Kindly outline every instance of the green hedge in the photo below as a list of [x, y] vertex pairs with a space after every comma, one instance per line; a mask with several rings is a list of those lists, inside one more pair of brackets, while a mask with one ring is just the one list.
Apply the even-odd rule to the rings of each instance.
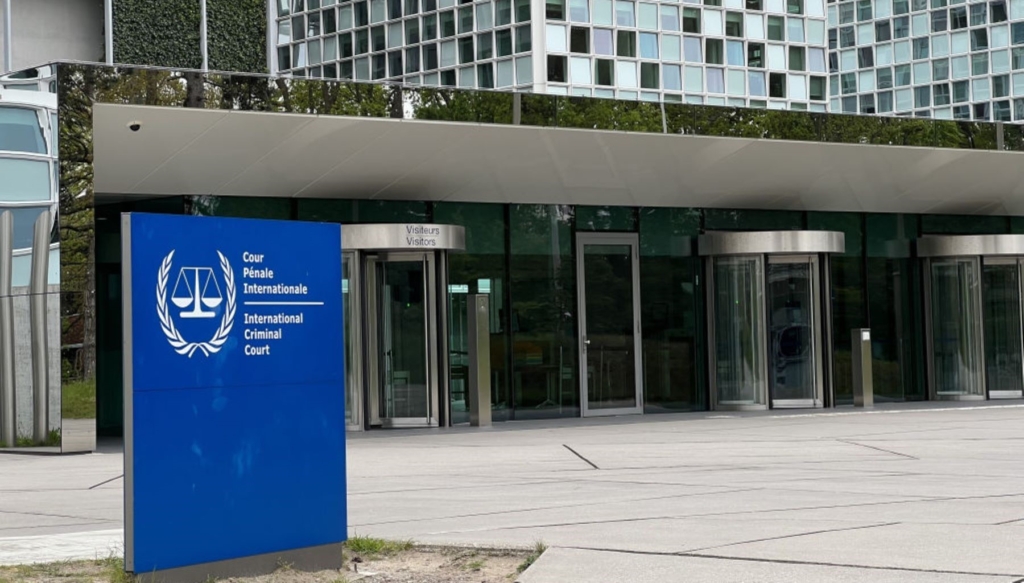
[[200, 0], [114, 0], [113, 6], [114, 50], [114, 61], [121, 64], [143, 65], [178, 68], [199, 69], [202, 65], [200, 42]]
[[258, 73], [267, 72], [266, 43], [267, 28], [266, 7], [266, 0], [207, 0], [209, 66], [211, 70]]
[[[154, 66], [187, 69], [199, 69], [202, 65], [200, 37], [201, 15], [199, 0], [114, 0], [114, 61], [120, 64]], [[265, 0], [207, 0], [208, 65], [211, 70], [256, 73], [266, 72], [266, 43], [267, 25]]]

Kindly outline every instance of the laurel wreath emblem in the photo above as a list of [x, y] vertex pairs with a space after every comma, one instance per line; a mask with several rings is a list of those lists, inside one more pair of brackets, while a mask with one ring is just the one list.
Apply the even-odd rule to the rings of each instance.
[[219, 251], [220, 264], [225, 280], [226, 287], [225, 292], [226, 297], [225, 308], [219, 327], [213, 337], [207, 342], [190, 342], [184, 339], [174, 323], [167, 305], [167, 284], [172, 265], [172, 260], [175, 252], [173, 249], [164, 259], [158, 274], [158, 279], [156, 292], [157, 298], [157, 311], [162, 330], [170, 344], [179, 355], [187, 355], [190, 359], [198, 349], [206, 356], [219, 352], [229, 337], [233, 324], [236, 308], [236, 292], [233, 271], [227, 258]]

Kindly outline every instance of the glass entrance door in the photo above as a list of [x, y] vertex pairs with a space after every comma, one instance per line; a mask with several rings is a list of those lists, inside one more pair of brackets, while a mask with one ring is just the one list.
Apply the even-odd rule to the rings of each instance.
[[710, 323], [712, 401], [714, 409], [764, 409], [766, 405], [766, 392], [764, 290], [763, 256], [725, 256], [709, 258], [710, 285], [709, 290], [709, 306], [712, 311]]
[[983, 325], [985, 344], [985, 370], [989, 398], [1021, 398], [1024, 394], [1024, 372], [1022, 330], [1021, 258], [1012, 257], [1004, 258], [985, 258], [982, 274]]
[[638, 237], [634, 234], [579, 233], [577, 237], [577, 268], [579, 295], [580, 372], [583, 416], [631, 414], [643, 412], [640, 370], [640, 328], [638, 250]]
[[434, 256], [428, 253], [389, 253], [367, 258], [367, 296], [372, 306], [367, 320], [370, 338], [369, 347], [373, 352], [370, 359], [370, 390], [372, 423], [387, 427], [413, 427], [436, 426], [438, 421], [438, 388], [436, 315], [437, 311]]
[[982, 351], [980, 267], [978, 257], [960, 258], [931, 259], [928, 271], [929, 283], [928, 290], [929, 316], [928, 320], [930, 385], [932, 397], [938, 399], [967, 400], [984, 398], [984, 361]]
[[816, 256], [769, 256], [767, 269], [768, 371], [769, 393], [773, 407], [821, 407], [823, 402], [822, 375], [820, 296], [818, 278], [818, 260]]

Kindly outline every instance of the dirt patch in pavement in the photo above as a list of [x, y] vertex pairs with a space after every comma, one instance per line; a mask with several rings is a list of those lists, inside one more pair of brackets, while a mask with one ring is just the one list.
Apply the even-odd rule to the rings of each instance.
[[[536, 558], [536, 551], [514, 549], [505, 550], [415, 546], [407, 549], [382, 553], [361, 553], [345, 549], [345, 569], [338, 571], [305, 572], [294, 570], [289, 565], [282, 565], [272, 574], [253, 577], [221, 579], [221, 583], [508, 583], [514, 582], [522, 569]], [[123, 572], [119, 558], [99, 561], [82, 561], [8, 567], [0, 566], [0, 583], [131, 583], [130, 578]], [[141, 583], [149, 583], [149, 577], [140, 577]]]

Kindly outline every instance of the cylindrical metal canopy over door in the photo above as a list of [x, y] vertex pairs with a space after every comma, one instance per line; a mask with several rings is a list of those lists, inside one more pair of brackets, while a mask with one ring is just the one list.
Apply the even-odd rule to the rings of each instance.
[[966, 235], [962, 236], [928, 236], [917, 240], [917, 252], [925, 265], [928, 380], [930, 398], [940, 400], [977, 400], [1004, 397], [1021, 397], [1024, 393], [1024, 339], [1021, 322], [1023, 303], [1021, 265], [1024, 260], [1024, 235]]
[[844, 233], [829, 231], [756, 231], [752, 232], [710, 232], [698, 238], [699, 253], [707, 258], [709, 324], [708, 329], [712, 406], [717, 409], [763, 409], [772, 406], [803, 407], [823, 406], [824, 401], [824, 338], [830, 330], [827, 306], [823, 306], [822, 279], [827, 283], [827, 269], [822, 269], [819, 255], [844, 252], [845, 246]]

